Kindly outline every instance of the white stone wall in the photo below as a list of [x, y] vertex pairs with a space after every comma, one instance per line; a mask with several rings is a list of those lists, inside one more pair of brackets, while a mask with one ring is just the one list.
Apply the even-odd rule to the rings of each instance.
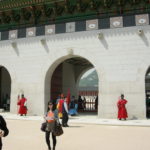
[[[11, 91], [11, 112], [16, 113], [17, 109], [16, 102], [18, 93], [23, 92], [28, 100], [28, 108], [30, 114], [43, 114], [45, 110], [47, 101], [49, 100], [49, 95], [50, 87], [49, 85], [52, 74], [58, 64], [69, 58], [77, 56], [82, 57], [90, 61], [96, 69], [99, 77], [99, 110], [98, 115], [102, 118], [116, 118], [117, 114], [117, 110], [116, 103], [120, 94], [124, 92], [125, 97], [128, 101], [127, 107], [129, 116], [129, 118], [145, 118], [145, 74], [150, 64], [150, 47], [149, 49], [150, 41], [150, 26], [146, 26], [142, 27], [135, 27], [101, 30], [80, 32], [76, 33], [68, 33], [48, 36], [23, 39], [16, 40], [17, 47], [13, 48], [10, 41], [4, 41], [0, 42], [0, 65], [4, 66], [9, 71], [12, 80]], [[144, 29], [144, 35], [138, 35], [138, 29]], [[103, 32], [103, 37], [100, 39], [96, 38], [99, 32]], [[46, 45], [42, 45], [40, 39], [42, 38], [46, 39]], [[67, 51], [73, 48], [73, 54]]]

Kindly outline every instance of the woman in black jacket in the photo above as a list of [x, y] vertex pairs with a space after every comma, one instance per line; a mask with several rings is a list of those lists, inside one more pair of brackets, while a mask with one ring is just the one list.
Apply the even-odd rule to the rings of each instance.
[[3, 117], [0, 115], [0, 150], [2, 150], [2, 141], [1, 137], [4, 137], [8, 135], [9, 131], [7, 127], [6, 123]]

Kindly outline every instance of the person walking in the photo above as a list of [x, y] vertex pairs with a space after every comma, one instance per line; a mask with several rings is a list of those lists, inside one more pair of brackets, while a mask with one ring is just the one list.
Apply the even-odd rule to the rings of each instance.
[[21, 116], [25, 115], [26, 117], [27, 111], [27, 100], [24, 96], [24, 93], [23, 95], [22, 93], [21, 98], [18, 102], [17, 105], [21, 106], [19, 108], [19, 112], [18, 112], [20, 115]]
[[81, 95], [79, 95], [78, 100], [78, 109], [80, 110], [84, 110], [83, 102], [83, 98], [82, 100]]
[[98, 95], [95, 100], [95, 110], [97, 110], [98, 106]]
[[119, 99], [117, 103], [118, 109], [118, 118], [119, 120], [124, 119], [125, 121], [128, 116], [127, 111], [125, 105], [127, 104], [127, 100], [123, 98], [125, 97], [123, 96], [125, 95], [121, 94], [121, 99]]
[[62, 113], [63, 114], [62, 117], [62, 126], [65, 127], [69, 127], [68, 122], [69, 117], [68, 116], [68, 109], [67, 98], [64, 98], [63, 106]]
[[58, 113], [59, 118], [62, 119], [63, 113], [63, 108], [64, 98], [64, 94], [61, 94], [60, 98], [57, 105]]
[[7, 127], [6, 121], [4, 119], [0, 114], [0, 150], [2, 150], [2, 137], [6, 137], [8, 135], [9, 131]]
[[56, 137], [53, 132], [54, 130], [55, 122], [58, 118], [58, 112], [56, 110], [56, 106], [54, 106], [52, 102], [48, 102], [48, 111], [46, 116], [45, 119], [47, 121], [47, 125], [45, 135], [46, 143], [48, 147], [48, 150], [51, 150], [50, 139], [50, 133], [52, 133], [53, 146], [52, 150], [55, 150], [56, 144], [57, 142]]

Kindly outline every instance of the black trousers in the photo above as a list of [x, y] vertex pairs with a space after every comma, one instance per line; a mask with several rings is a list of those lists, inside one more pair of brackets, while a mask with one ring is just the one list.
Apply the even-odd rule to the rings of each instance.
[[62, 122], [63, 127], [64, 126], [67, 125], [68, 121], [68, 114], [67, 113], [63, 113]]
[[56, 142], [56, 136], [53, 136], [55, 135], [51, 132], [47, 131], [45, 133], [45, 137], [48, 148], [51, 149], [50, 142], [50, 133], [52, 133], [53, 145], [54, 148], [56, 145], [57, 140]]

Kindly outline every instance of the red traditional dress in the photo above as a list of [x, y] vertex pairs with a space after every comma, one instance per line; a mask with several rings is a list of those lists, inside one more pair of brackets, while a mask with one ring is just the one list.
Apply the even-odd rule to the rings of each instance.
[[27, 114], [27, 107], [25, 106], [25, 102], [28, 100], [26, 98], [22, 98], [18, 101], [17, 105], [21, 106], [19, 108], [19, 112], [18, 113], [22, 115], [25, 114]]
[[120, 118], [126, 119], [128, 117], [127, 112], [125, 106], [125, 105], [127, 102], [128, 101], [124, 99], [120, 99], [117, 103], [118, 109], [118, 119], [122, 119]]

